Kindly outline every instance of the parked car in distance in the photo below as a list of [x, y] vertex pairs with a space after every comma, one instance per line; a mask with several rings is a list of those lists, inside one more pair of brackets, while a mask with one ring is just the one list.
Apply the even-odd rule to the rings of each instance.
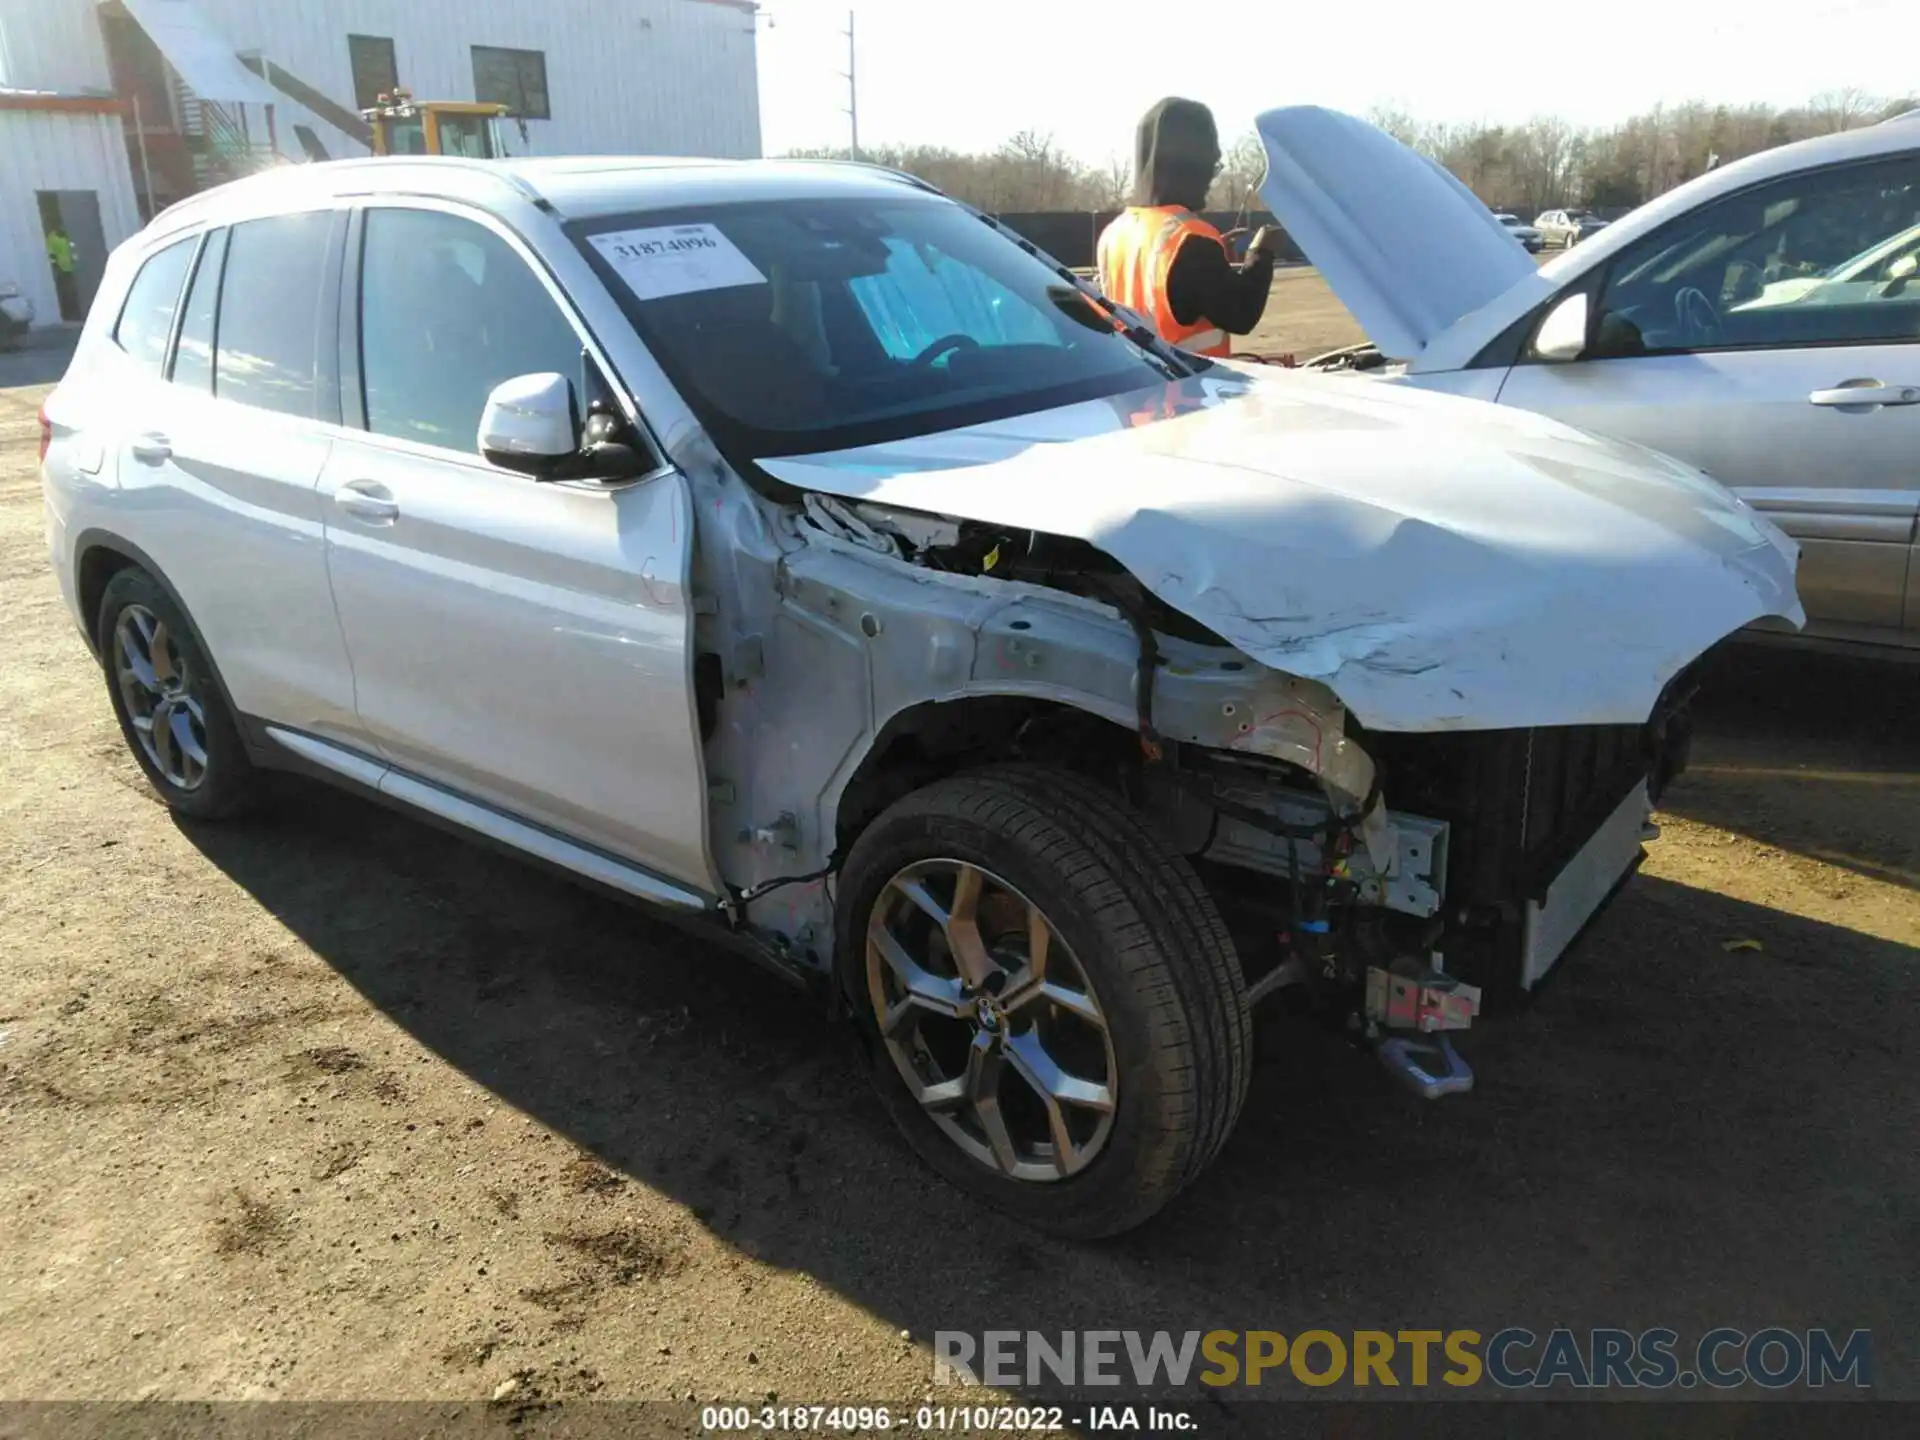
[[30, 329], [35, 311], [31, 301], [24, 296], [15, 282], [0, 282], [0, 349], [11, 348]]
[[1495, 212], [1494, 218], [1507, 229], [1529, 254], [1539, 253], [1544, 247], [1544, 238], [1539, 230], [1532, 226], [1528, 225], [1517, 216], [1506, 212]]
[[1785, 537], [1682, 463], [1494, 406], [1277, 370], [1253, 374], [1176, 350], [990, 220], [907, 177], [861, 165], [584, 160], [379, 159], [284, 168], [183, 201], [114, 253], [69, 371], [44, 405], [42, 467], [52, 564], [134, 759], [168, 805], [208, 821], [245, 808], [263, 768], [298, 770], [379, 796], [681, 916], [820, 996], [794, 1023], [837, 1010], [860, 1028], [882, 1104], [933, 1168], [1037, 1227], [1088, 1237], [1136, 1226], [1200, 1173], [1226, 1142], [1249, 1089], [1252, 999], [1282, 985], [1312, 986], [1312, 1012], [1375, 1041], [1391, 1074], [1429, 1096], [1471, 1079], [1444, 1033], [1472, 1020], [1481, 992], [1534, 986], [1638, 860], [1650, 804], [1683, 759], [1694, 661], [1757, 616], [1798, 621]]
[[[1920, 650], [1920, 149], [1920, 118], [1899, 118], [1762, 152], [1712, 170], [1640, 207], [1576, 249], [1536, 266], [1485, 236], [1485, 220], [1415, 154], [1365, 122], [1323, 111], [1278, 110], [1260, 121], [1270, 150], [1311, 153], [1328, 180], [1320, 195], [1286, 179], [1298, 162], [1276, 164], [1264, 198], [1369, 335], [1378, 353], [1350, 352], [1322, 363], [1529, 410], [1669, 453], [1702, 468], [1778, 523], [1800, 546], [1798, 589], [1811, 621], [1797, 642], [1905, 655]], [[1362, 192], [1378, 185], [1413, 187], [1390, 210]], [[1366, 255], [1343, 237], [1366, 236]]]
[[1608, 222], [1589, 212], [1577, 210], [1551, 210], [1536, 218], [1534, 226], [1546, 243], [1568, 249], [1607, 228]]

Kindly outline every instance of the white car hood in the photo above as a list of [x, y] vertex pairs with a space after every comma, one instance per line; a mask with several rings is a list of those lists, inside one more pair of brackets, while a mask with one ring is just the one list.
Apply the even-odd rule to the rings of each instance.
[[1793, 582], [1796, 548], [1753, 510], [1695, 470], [1646, 449], [1595, 438], [1541, 416], [1403, 387], [1221, 365], [1196, 378], [1123, 396], [871, 447], [762, 461], [771, 476], [804, 490], [1085, 540], [1111, 555], [1163, 600], [1271, 668], [1327, 683], [1366, 726], [1382, 730], [1431, 731], [1644, 722], [1669, 679], [1717, 640], [1763, 615], [1803, 621]]
[[1536, 273], [1536, 266], [1481, 201], [1442, 167], [1362, 120], [1323, 108], [1299, 105], [1265, 112], [1255, 122], [1269, 162], [1261, 193], [1272, 211], [1382, 352], [1397, 359], [1416, 360], [1439, 333]]

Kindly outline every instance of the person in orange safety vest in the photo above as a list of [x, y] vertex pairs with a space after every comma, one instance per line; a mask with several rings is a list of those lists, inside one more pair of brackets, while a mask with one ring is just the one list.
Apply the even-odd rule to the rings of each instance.
[[1098, 246], [1098, 277], [1105, 297], [1145, 317], [1164, 341], [1206, 356], [1227, 356], [1231, 351], [1230, 336], [1247, 334], [1259, 324], [1270, 292], [1276, 236], [1265, 226], [1251, 240], [1244, 264], [1234, 265], [1221, 232], [1200, 216], [1222, 157], [1212, 112], [1198, 102], [1171, 97], [1156, 104], [1141, 121], [1137, 135], [1134, 203], [1102, 231]]

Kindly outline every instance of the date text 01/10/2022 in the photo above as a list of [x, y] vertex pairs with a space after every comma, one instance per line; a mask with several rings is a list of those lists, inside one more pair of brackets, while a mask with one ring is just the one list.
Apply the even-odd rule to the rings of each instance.
[[1100, 1406], [1070, 1415], [1063, 1406], [922, 1405], [910, 1411], [871, 1405], [761, 1406], [715, 1405], [702, 1408], [700, 1417], [703, 1430], [714, 1433], [829, 1431], [876, 1433], [898, 1431], [908, 1434], [1056, 1433], [1071, 1427], [1089, 1431], [1144, 1431], [1170, 1433], [1193, 1432], [1198, 1426], [1189, 1411], [1151, 1406]]

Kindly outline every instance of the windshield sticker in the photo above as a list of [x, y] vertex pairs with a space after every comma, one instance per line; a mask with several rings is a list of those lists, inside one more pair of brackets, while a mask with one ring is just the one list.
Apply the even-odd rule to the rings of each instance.
[[603, 233], [588, 237], [639, 300], [645, 301], [710, 290], [767, 283], [767, 279], [729, 239], [710, 223]]

